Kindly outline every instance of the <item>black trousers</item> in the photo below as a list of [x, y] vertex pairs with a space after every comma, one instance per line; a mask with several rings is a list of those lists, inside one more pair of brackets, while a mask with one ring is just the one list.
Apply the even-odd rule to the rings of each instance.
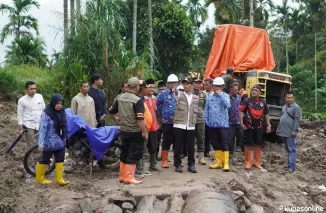
[[238, 144], [236, 144], [242, 148], [243, 146], [243, 133], [241, 128], [240, 125], [234, 124], [236, 125], [230, 124], [228, 131], [228, 140], [229, 150], [232, 154], [234, 151], [234, 145], [236, 140], [234, 139], [237, 139]]
[[211, 133], [210, 129], [206, 124], [205, 127], [205, 152], [209, 152], [211, 149], [211, 147], [210, 147], [212, 143], [211, 142]]
[[156, 153], [158, 145], [157, 134], [157, 132], [155, 131], [153, 132], [149, 132], [148, 138], [147, 149], [148, 147], [148, 152], [151, 154]]
[[55, 159], [56, 163], [60, 163], [64, 162], [65, 158], [65, 148], [62, 149], [54, 151], [43, 151], [42, 154], [41, 158], [39, 162], [41, 164], [49, 164], [50, 162], [50, 160], [53, 154], [55, 157]]
[[245, 145], [262, 145], [263, 143], [263, 128], [248, 128], [248, 129], [244, 131], [245, 138]]
[[163, 137], [162, 150], [164, 150], [169, 151], [172, 144], [174, 144], [174, 131], [173, 124], [164, 124], [162, 125], [163, 131]]
[[225, 151], [229, 151], [228, 141], [227, 139], [228, 133], [228, 129], [226, 128], [210, 128], [211, 141], [214, 149], [214, 151], [219, 150]]
[[175, 141], [174, 160], [174, 165], [177, 166], [181, 166], [181, 160], [180, 156], [182, 152], [182, 145], [186, 139], [187, 142], [188, 162], [188, 166], [196, 165], [195, 164], [194, 148], [195, 130], [186, 130], [178, 128], [174, 128]]
[[122, 151], [120, 159], [122, 163], [129, 164], [135, 164], [142, 159], [144, 151], [144, 139], [141, 132], [120, 132], [121, 136], [122, 144]]

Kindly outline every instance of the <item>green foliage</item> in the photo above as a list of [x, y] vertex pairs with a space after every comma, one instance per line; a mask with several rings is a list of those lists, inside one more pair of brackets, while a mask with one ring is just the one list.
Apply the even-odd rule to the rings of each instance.
[[36, 65], [40, 67], [45, 67], [48, 63], [49, 61], [46, 54], [45, 53], [45, 47], [46, 47], [45, 43], [42, 39], [38, 38], [32, 38], [34, 37], [27, 35], [29, 36], [22, 36], [22, 37], [18, 39], [16, 38], [8, 48], [10, 49], [5, 52], [7, 53], [5, 57], [6, 58], [6, 62], [12, 64], [16, 65], [27, 64], [32, 64]]
[[23, 84], [18, 79], [16, 75], [8, 70], [4, 69], [3, 70], [0, 66], [0, 94], [5, 95], [11, 96], [15, 96], [17, 92], [17, 87], [22, 87]]
[[62, 80], [56, 72], [50, 72], [46, 70], [42, 70], [41, 68], [31, 65], [24, 65], [16, 66], [12, 65], [8, 65], [0, 69], [0, 73], [7, 73], [7, 76], [13, 76], [16, 78], [8, 77], [13, 80], [17, 82], [9, 86], [10, 90], [8, 93], [4, 91], [5, 94], [9, 94], [9, 96], [12, 91], [12, 94], [23, 95], [25, 92], [24, 83], [30, 80], [36, 82], [37, 86], [37, 92], [42, 94], [45, 100], [49, 101], [53, 94], [62, 92]]

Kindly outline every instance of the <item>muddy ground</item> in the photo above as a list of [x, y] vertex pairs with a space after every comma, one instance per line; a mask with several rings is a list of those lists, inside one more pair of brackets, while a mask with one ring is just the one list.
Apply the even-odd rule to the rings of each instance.
[[[25, 182], [26, 175], [22, 165], [24, 153], [28, 150], [23, 140], [16, 146], [10, 154], [5, 155], [6, 150], [17, 135], [17, 130], [15, 110], [15, 106], [2, 100], [0, 105], [0, 212], [64, 212], [63, 209], [72, 209], [67, 212], [80, 212], [78, 204], [81, 199], [90, 198], [94, 203], [94, 208], [100, 212], [101, 206], [98, 201], [116, 193], [144, 194], [179, 192], [192, 189], [208, 187], [215, 187], [232, 191], [243, 191], [245, 195], [251, 202], [263, 207], [266, 212], [278, 212], [278, 205], [299, 206], [307, 206], [318, 205], [326, 208], [326, 192], [323, 192], [317, 187], [326, 183], [326, 139], [322, 125], [313, 126], [314, 129], [302, 129], [298, 142], [297, 170], [294, 174], [287, 173], [285, 169], [287, 162], [283, 144], [275, 144], [266, 142], [262, 154], [262, 165], [269, 171], [264, 173], [256, 169], [252, 170], [254, 175], [249, 178], [243, 168], [244, 157], [241, 152], [237, 152], [231, 162], [229, 173], [218, 170], [209, 170], [208, 166], [197, 165], [198, 174], [185, 173], [181, 174], [174, 172], [173, 163], [169, 162], [171, 167], [160, 172], [154, 172], [151, 176], [143, 178], [143, 184], [136, 186], [131, 186], [118, 183], [118, 173], [112, 171], [95, 168], [91, 177], [89, 173], [90, 166], [78, 168], [65, 175], [71, 182], [68, 186], [60, 187], [53, 184], [45, 186], [35, 184], [33, 178], [30, 184]], [[212, 163], [211, 159], [207, 159], [208, 163]], [[50, 174], [49, 179], [55, 179]]]

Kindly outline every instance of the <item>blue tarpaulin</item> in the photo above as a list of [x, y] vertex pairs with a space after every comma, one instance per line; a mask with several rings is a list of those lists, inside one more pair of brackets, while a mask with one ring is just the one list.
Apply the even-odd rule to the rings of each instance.
[[69, 108], [65, 110], [67, 118], [68, 134], [69, 138], [82, 128], [86, 129], [87, 138], [88, 138], [90, 145], [95, 156], [98, 161], [102, 159], [106, 150], [110, 147], [114, 140], [117, 136], [119, 131], [120, 126], [108, 126], [97, 128], [93, 128], [88, 126], [84, 120], [78, 115], [74, 115], [70, 108]]

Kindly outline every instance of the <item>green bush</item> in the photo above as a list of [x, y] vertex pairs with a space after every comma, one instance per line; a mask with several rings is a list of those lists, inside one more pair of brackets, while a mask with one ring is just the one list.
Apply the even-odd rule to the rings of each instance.
[[12, 96], [17, 94], [18, 92], [19, 94], [19, 89], [16, 89], [22, 87], [22, 83], [19, 80], [15, 74], [7, 70], [0, 68], [0, 94], [3, 95]]

